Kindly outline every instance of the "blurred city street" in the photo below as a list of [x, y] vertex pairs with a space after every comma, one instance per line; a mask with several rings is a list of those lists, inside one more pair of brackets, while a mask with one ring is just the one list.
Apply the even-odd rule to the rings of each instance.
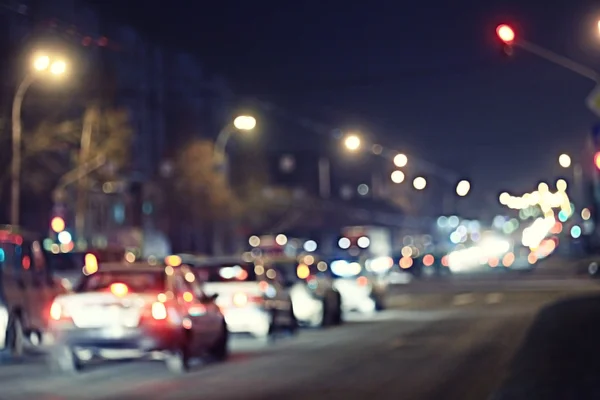
[[[445, 282], [446, 292], [439, 294], [440, 282], [420, 282], [420, 293], [406, 295], [407, 284], [392, 287], [389, 298], [390, 309], [372, 316], [348, 315], [346, 325], [322, 330], [302, 330], [296, 338], [280, 338], [275, 345], [268, 345], [251, 338], [239, 337], [231, 342], [232, 356], [225, 364], [198, 365], [189, 375], [178, 377], [171, 375], [160, 362], [133, 362], [91, 366], [78, 376], [58, 376], [49, 373], [40, 356], [32, 356], [22, 363], [0, 366], [0, 399], [173, 399], [239, 399], [242, 392], [245, 399], [314, 398], [356, 398], [377, 397], [383, 399], [484, 399], [496, 390], [511, 370], [510, 362], [539, 310], [545, 305], [566, 297], [600, 295], [599, 287], [593, 280], [568, 277], [552, 280], [524, 281], [508, 275], [504, 278], [477, 278], [487, 289], [472, 291], [474, 278]], [[555, 317], [551, 308], [545, 320], [537, 324], [528, 345], [549, 348], [560, 346], [570, 333], [577, 330], [573, 315], [569, 314], [573, 328], [559, 338], [552, 332], [565, 314], [565, 309]], [[600, 297], [580, 301], [578, 307], [587, 306], [581, 318], [588, 320], [600, 311]], [[532, 369], [539, 354], [532, 350], [518, 361]], [[578, 339], [574, 335], [574, 347], [583, 352], [594, 352], [593, 348], [575, 344]], [[599, 332], [589, 329], [585, 335], [592, 337]]]

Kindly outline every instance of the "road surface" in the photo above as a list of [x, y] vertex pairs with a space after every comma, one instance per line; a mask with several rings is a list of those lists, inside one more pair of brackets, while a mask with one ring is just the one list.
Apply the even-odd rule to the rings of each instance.
[[[547, 325], [556, 326], [554, 311], [544, 311], [545, 321], [540, 327], [536, 316], [543, 305], [564, 296], [580, 296], [583, 290], [571, 290], [578, 285], [572, 282], [560, 293], [552, 286], [546, 291], [539, 289], [522, 293], [500, 285], [488, 293], [459, 291], [448, 302], [433, 304], [418, 310], [402, 309], [402, 304], [374, 316], [352, 316], [346, 325], [321, 331], [303, 331], [295, 338], [284, 338], [272, 347], [247, 338], [237, 338], [232, 344], [232, 355], [229, 361], [219, 364], [199, 365], [188, 375], [177, 377], [169, 374], [161, 363], [132, 362], [91, 367], [76, 377], [52, 376], [39, 360], [33, 357], [22, 363], [0, 366], [0, 400], [37, 399], [217, 399], [444, 399], [477, 400], [523, 391], [523, 381], [512, 376], [535, 371], [537, 353], [523, 353], [520, 346], [525, 337], [529, 347], [554, 337]], [[519, 370], [511, 361], [516, 353], [520, 358], [525, 370]], [[526, 334], [533, 322], [536, 330], [533, 339]], [[600, 307], [600, 300], [586, 299], [592, 301]], [[588, 281], [578, 284], [587, 287]]]

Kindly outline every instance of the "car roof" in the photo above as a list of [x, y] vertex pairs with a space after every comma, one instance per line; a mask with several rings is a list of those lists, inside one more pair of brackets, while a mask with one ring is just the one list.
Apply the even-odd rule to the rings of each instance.
[[164, 272], [165, 266], [160, 264], [152, 264], [141, 262], [130, 263], [126, 262], [115, 262], [111, 263], [102, 263], [99, 267], [99, 272], [113, 272], [117, 271], [138, 272]]

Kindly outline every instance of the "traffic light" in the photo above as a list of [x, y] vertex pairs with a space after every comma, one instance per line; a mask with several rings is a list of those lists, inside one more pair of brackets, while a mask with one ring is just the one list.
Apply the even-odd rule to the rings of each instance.
[[514, 29], [510, 26], [506, 24], [500, 24], [496, 29], [496, 33], [498, 37], [503, 44], [503, 52], [510, 57], [513, 53], [513, 44], [515, 40], [515, 34]]

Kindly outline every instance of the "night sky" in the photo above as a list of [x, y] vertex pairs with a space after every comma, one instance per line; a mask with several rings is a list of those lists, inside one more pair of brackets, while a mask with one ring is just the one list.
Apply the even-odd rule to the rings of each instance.
[[[151, 33], [155, 37], [197, 53], [209, 70], [223, 73], [238, 91], [275, 101], [298, 115], [341, 128], [358, 128], [389, 146], [459, 171], [471, 178], [474, 186], [474, 201], [486, 193], [498, 193], [502, 190], [531, 190], [540, 179], [550, 179], [560, 172], [556, 159], [563, 150], [579, 157], [584, 140], [596, 118], [585, 106], [584, 99], [594, 86], [592, 82], [521, 51], [512, 58], [504, 57], [495, 36], [495, 27], [502, 22], [512, 23], [524, 38], [600, 70], [600, 36], [597, 25], [600, 14], [600, 4], [591, 2], [500, 1], [460, 2], [439, 1], [421, 2], [312, 0], [292, 1], [247, 1], [225, 0], [210, 2], [173, 1], [166, 2], [146, 1], [126, 9], [113, 7], [105, 0], [104, 7]], [[269, 132], [293, 143], [294, 129], [275, 132]]]

